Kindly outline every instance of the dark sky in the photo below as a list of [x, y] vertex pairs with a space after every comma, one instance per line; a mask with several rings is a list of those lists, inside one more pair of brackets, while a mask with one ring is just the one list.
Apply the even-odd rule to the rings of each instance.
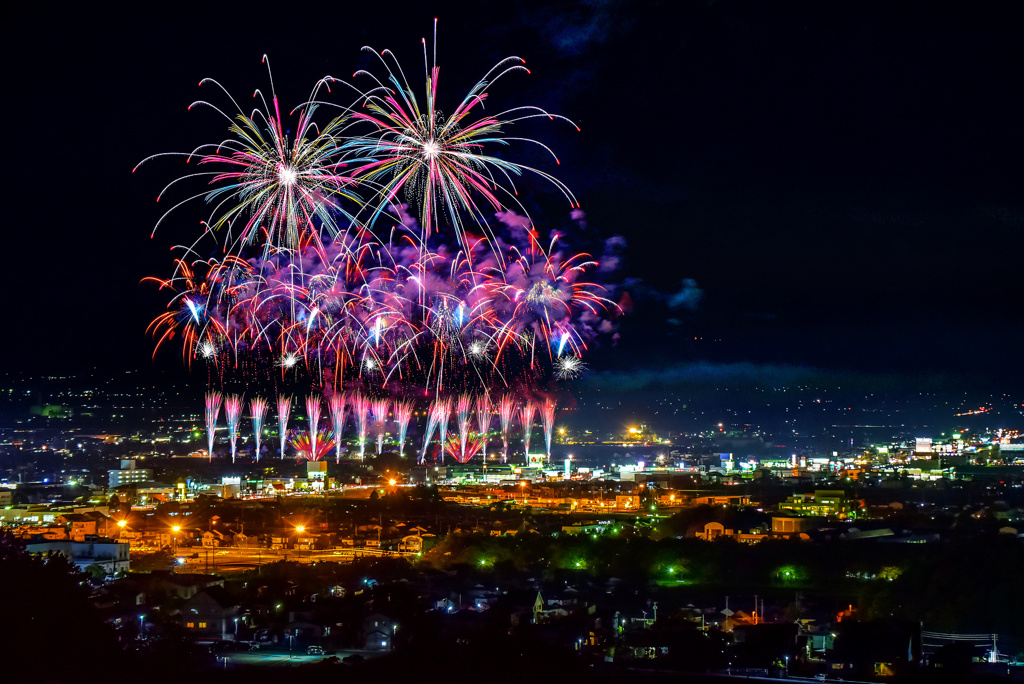
[[[25, 13], [3, 50], [10, 154], [6, 275], [9, 294], [4, 338], [10, 370], [148, 365], [152, 344], [143, 333], [147, 322], [162, 311], [165, 300], [140, 279], [170, 272], [170, 246], [190, 239], [205, 214], [198, 205], [178, 211], [152, 241], [148, 235], [166, 205], [153, 202], [159, 189], [181, 170], [170, 161], [130, 173], [139, 159], [157, 152], [186, 150], [224, 135], [224, 123], [209, 111], [185, 111], [193, 99], [218, 97], [196, 83], [209, 75], [243, 101], [268, 82], [259, 57], [269, 52], [281, 102], [298, 104], [323, 74], [347, 77], [366, 62], [360, 46], [390, 47], [418, 79], [421, 43], [438, 15], [442, 99], [460, 97], [500, 56], [524, 56], [533, 75], [510, 78], [493, 90], [496, 105], [536, 104], [576, 120], [583, 132], [546, 124], [529, 132], [556, 148], [563, 163], [553, 171], [578, 194], [592, 229], [629, 240], [621, 275], [636, 303], [616, 348], [605, 341], [589, 360], [597, 375], [636, 368], [749, 363], [749, 367], [808, 366], [838, 372], [933, 374], [980, 378], [998, 391], [1020, 388], [1024, 281], [1024, 45], [1016, 2], [756, 2], [370, 3], [183, 5], [137, 3], [116, 12], [96, 3], [65, 12], [40, 3]], [[550, 189], [538, 184], [534, 219], [564, 226], [565, 208]], [[160, 363], [180, 366], [180, 358], [166, 353]]]

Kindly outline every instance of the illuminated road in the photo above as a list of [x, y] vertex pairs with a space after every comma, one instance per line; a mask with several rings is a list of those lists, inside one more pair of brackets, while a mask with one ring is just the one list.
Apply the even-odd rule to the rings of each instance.
[[383, 655], [383, 653], [346, 650], [339, 650], [333, 655], [318, 655], [312, 656], [298, 653], [292, 654], [285, 652], [267, 652], [257, 651], [241, 653], [230, 653], [217, 657], [224, 668], [223, 661], [227, 657], [227, 667], [229, 668], [234, 665], [285, 666], [303, 665], [318, 662], [328, 658], [335, 658], [342, 659], [353, 654], [357, 654], [364, 658], [371, 658]]
[[[198, 573], [220, 571], [241, 571], [255, 568], [260, 565], [284, 560], [303, 563], [326, 562], [349, 563], [358, 558], [389, 556], [395, 557], [412, 555], [403, 553], [361, 548], [335, 549], [319, 551], [258, 549], [252, 548], [194, 548], [184, 549], [178, 548], [177, 556], [185, 561], [177, 567], [177, 571]], [[198, 554], [197, 558], [192, 558], [192, 554]]]

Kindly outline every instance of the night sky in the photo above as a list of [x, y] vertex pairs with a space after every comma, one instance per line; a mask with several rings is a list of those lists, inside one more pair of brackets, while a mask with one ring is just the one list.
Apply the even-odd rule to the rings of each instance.
[[[557, 167], [536, 159], [573, 189], [587, 214], [588, 233], [579, 243], [621, 235], [629, 242], [615, 280], [634, 302], [616, 345], [605, 338], [589, 359], [593, 379], [721, 369], [756, 374], [786, 368], [982, 383], [996, 391], [1020, 389], [1024, 340], [1024, 45], [1017, 2], [754, 2], [413, 3], [233, 4], [234, 10], [137, 3], [120, 12], [93, 3], [65, 12], [37, 2], [3, 46], [9, 147], [5, 282], [8, 294], [4, 340], [8, 371], [151, 367], [147, 322], [164, 310], [165, 297], [139, 280], [170, 273], [171, 245], [191, 241], [205, 213], [200, 202], [177, 211], [151, 240], [149, 232], [167, 206], [155, 194], [185, 166], [171, 160], [130, 172], [141, 158], [163, 151], [186, 151], [224, 135], [225, 122], [210, 111], [185, 111], [192, 100], [219, 96], [197, 82], [213, 76], [243, 102], [268, 81], [260, 56], [269, 53], [280, 100], [295, 106], [326, 73], [345, 78], [368, 63], [362, 45], [393, 49], [416, 81], [422, 72], [421, 40], [439, 16], [440, 98], [453, 104], [499, 57], [524, 56], [533, 75], [508, 78], [493, 89], [494, 106], [535, 104], [576, 120], [583, 132], [545, 122], [524, 132], [553, 146], [563, 163]], [[541, 227], [568, 228], [568, 207], [549, 185], [529, 184], [530, 212]], [[167, 351], [156, 365], [181, 369], [180, 355]]]

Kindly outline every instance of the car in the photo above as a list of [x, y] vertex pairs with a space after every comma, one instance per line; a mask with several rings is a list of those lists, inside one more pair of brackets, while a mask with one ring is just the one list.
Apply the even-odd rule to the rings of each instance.
[[320, 646], [316, 645], [309, 645], [306, 650], [306, 655], [324, 655], [325, 653], [324, 649]]

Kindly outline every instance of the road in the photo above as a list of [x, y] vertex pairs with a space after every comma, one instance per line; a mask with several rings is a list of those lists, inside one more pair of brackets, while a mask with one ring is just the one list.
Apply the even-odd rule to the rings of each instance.
[[[255, 568], [260, 565], [284, 560], [303, 563], [328, 562], [348, 563], [362, 557], [407, 556], [411, 554], [362, 548], [334, 549], [319, 551], [291, 550], [276, 550], [249, 548], [178, 548], [177, 555], [179, 562], [175, 572], [184, 573], [199, 573], [219, 571], [241, 571]], [[192, 558], [192, 554], [198, 554], [198, 558]]]

